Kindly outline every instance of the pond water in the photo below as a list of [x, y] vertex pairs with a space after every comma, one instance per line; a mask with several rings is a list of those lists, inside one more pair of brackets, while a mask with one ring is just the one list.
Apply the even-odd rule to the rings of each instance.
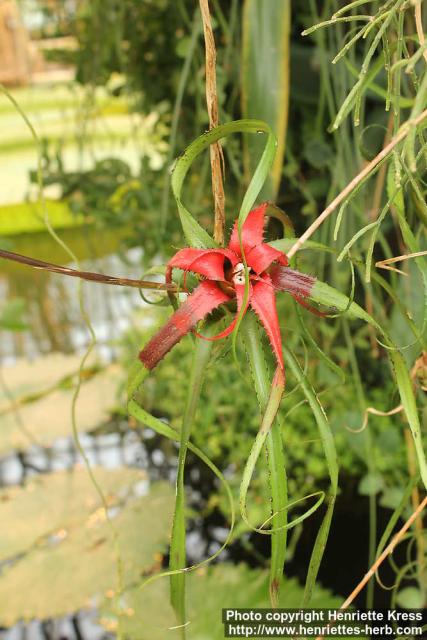
[[[2, 304], [19, 296], [25, 303], [25, 319], [29, 328], [22, 332], [0, 331], [0, 373], [7, 384], [9, 371], [25, 359], [49, 363], [48, 354], [59, 352], [66, 354], [83, 354], [88, 344], [89, 334], [81, 313], [79, 301], [79, 280], [39, 270], [3, 260], [0, 264], [0, 288]], [[120, 241], [116, 233], [101, 232], [90, 227], [60, 231], [60, 236], [79, 259], [79, 265], [69, 262], [69, 258], [48, 233], [29, 234], [3, 240], [1, 246], [18, 253], [54, 263], [91, 271], [132, 278], [140, 277], [143, 261], [143, 251], [138, 248], [127, 250], [122, 260], [117, 253]], [[80, 432], [79, 438], [91, 465], [100, 465], [108, 469], [116, 469], [123, 465], [145, 470], [151, 482], [162, 479], [173, 483], [176, 475], [177, 451], [175, 446], [163, 447], [163, 440], [147, 427], [141, 431], [130, 430], [126, 418], [117, 418], [99, 426], [99, 430], [89, 433]], [[114, 361], [119, 352], [118, 340], [131, 325], [134, 311], [146, 306], [137, 289], [83, 282], [83, 302], [97, 338], [96, 352], [104, 362]], [[20, 484], [32, 476], [68, 469], [83, 463], [72, 436], [54, 438], [47, 447], [30, 444], [23, 450], [9, 451], [0, 457], [0, 488]], [[76, 615], [48, 621], [36, 621], [0, 631], [0, 640], [106, 640], [111, 636], [96, 623], [96, 611], [80, 611]], [[188, 554], [192, 562], [197, 562], [216, 551], [224, 540], [226, 529], [214, 521], [205, 531], [201, 523], [193, 527], [188, 536]], [[198, 489], [199, 469], [197, 465], [189, 464], [188, 476], [194, 508], [199, 508], [203, 500]]]
[[[28, 329], [22, 332], [0, 331], [0, 361], [2, 377], [7, 383], [8, 371], [21, 359], [38, 360], [53, 352], [83, 354], [89, 341], [89, 332], [82, 317], [79, 299], [79, 280], [34, 269], [3, 260], [0, 264], [0, 284], [1, 306], [16, 297], [24, 301]], [[1, 246], [18, 253], [72, 267], [128, 277], [138, 277], [142, 260], [142, 251], [137, 248], [127, 251], [124, 261], [117, 256], [119, 241], [117, 234], [102, 232], [89, 227], [59, 232], [60, 236], [77, 256], [80, 265], [69, 263], [69, 258], [48, 233], [29, 234], [3, 240]], [[90, 319], [97, 338], [96, 352], [106, 363], [115, 359], [117, 348], [115, 343], [130, 325], [133, 310], [145, 305], [136, 289], [84, 282], [83, 287], [83, 303]], [[165, 476], [164, 471], [158, 471], [164, 462], [161, 450], [153, 451], [150, 460], [139, 434], [126, 431], [127, 423], [123, 420], [122, 433], [108, 432], [95, 435], [81, 434], [81, 443], [91, 464], [113, 469], [125, 465], [147, 470], [151, 465], [150, 477]], [[0, 486], [19, 484], [32, 475], [67, 469], [83, 462], [71, 437], [56, 438], [48, 448], [32, 445], [22, 451], [11, 451], [0, 458]], [[0, 631], [0, 639], [5, 640], [79, 639], [96, 640], [109, 637], [96, 623], [96, 612], [91, 611], [45, 623], [20, 624], [8, 630]]]
[[[118, 342], [133, 321], [133, 311], [146, 305], [137, 289], [88, 283], [79, 284], [79, 280], [0, 260], [0, 313], [7, 302], [18, 298], [24, 302], [27, 330], [18, 332], [0, 331], [0, 382], [8, 380], [8, 373], [22, 360], [43, 362], [48, 354], [57, 353], [82, 355], [91, 339], [82, 315], [79, 296], [82, 285], [83, 305], [96, 335], [96, 355], [106, 363], [116, 360], [120, 347]], [[50, 140], [50, 151], [58, 149], [68, 171], [93, 165], [94, 160], [110, 157], [122, 158], [136, 174], [144, 155], [154, 171], [163, 165], [166, 146], [160, 139], [168, 133], [154, 113], [147, 116], [129, 115], [121, 100], [103, 95], [94, 97], [94, 112], [82, 109], [85, 99], [72, 84], [65, 87], [46, 86], [16, 91], [14, 95], [36, 128], [39, 136]], [[70, 262], [68, 255], [48, 233], [36, 233], [0, 239], [1, 248], [42, 260], [79, 269], [132, 278], [141, 277], [143, 253], [139, 248], [128, 250], [119, 258], [120, 235], [116, 232], [101, 231], [91, 226], [58, 232], [61, 238], [78, 258], [79, 265]], [[151, 480], [175, 478], [176, 461], [162, 451], [159, 441], [149, 429], [142, 432], [130, 431], [126, 419], [117, 419], [100, 425], [97, 433], [82, 433], [80, 438], [90, 462], [112, 470], [124, 465], [146, 470]], [[37, 166], [37, 154], [31, 133], [19, 113], [4, 99], [0, 106], [0, 117], [3, 125], [0, 137], [0, 155], [6, 159], [2, 168], [3, 183], [0, 204], [22, 202], [28, 190], [28, 173]], [[24, 449], [0, 454], [0, 486], [19, 484], [32, 475], [71, 468], [82, 461], [71, 436], [53, 438], [48, 446], [28, 445]], [[99, 640], [110, 636], [96, 624], [96, 612], [83, 612], [59, 620], [21, 624], [7, 630], [0, 629], [0, 640]], [[79, 146], [82, 135], [89, 144], [83, 151]], [[5, 395], [0, 387], [0, 397]]]
[[[0, 264], [0, 295], [3, 302], [17, 297], [24, 300], [28, 330], [23, 332], [0, 331], [0, 362], [4, 365], [11, 365], [18, 358], [34, 358], [52, 351], [70, 353], [83, 350], [88, 341], [88, 332], [82, 317], [79, 301], [79, 286], [83, 286], [84, 306], [90, 318], [98, 340], [98, 346], [103, 356], [114, 355], [114, 345], [110, 338], [117, 338], [129, 325], [132, 309], [144, 304], [137, 289], [88, 283], [80, 285], [77, 279], [50, 273], [3, 260]], [[63, 231], [59, 234], [79, 260], [81, 269], [95, 271], [132, 278], [138, 277], [143, 252], [137, 248], [126, 252], [125, 260], [121, 260], [114, 252], [118, 249], [119, 240], [116, 234], [87, 227]], [[18, 236], [2, 242], [2, 246], [15, 252], [47, 261], [76, 268], [65, 252], [47, 232]]]

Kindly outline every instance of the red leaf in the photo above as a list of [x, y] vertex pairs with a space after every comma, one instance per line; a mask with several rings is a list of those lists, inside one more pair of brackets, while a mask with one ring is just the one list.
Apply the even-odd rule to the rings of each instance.
[[172, 347], [176, 344], [201, 320], [206, 317], [209, 313], [222, 304], [229, 301], [229, 297], [213, 282], [209, 281], [200, 282], [200, 284], [160, 330], [149, 342], [139, 354], [139, 358], [147, 369], [153, 369], [158, 363], [169, 351]]
[[205, 336], [201, 334], [195, 330], [193, 330], [194, 335], [201, 339], [208, 341], [216, 341], [224, 338], [230, 335], [234, 329], [236, 325], [237, 321], [237, 316], [235, 316], [231, 323], [222, 331], [214, 336]]
[[222, 281], [225, 279], [224, 272], [224, 262], [226, 258], [230, 261], [233, 267], [238, 262], [238, 258], [234, 253], [228, 249], [202, 249], [186, 248], [177, 252], [168, 264], [169, 269], [176, 268], [197, 273], [206, 277], [211, 280], [217, 280]]
[[[230, 335], [234, 329], [237, 323], [239, 313], [242, 307], [244, 296], [245, 285], [236, 285], [235, 288], [237, 304], [237, 311], [236, 315], [230, 324], [223, 331], [216, 335], [211, 337], [204, 336], [199, 333], [195, 331], [193, 333], [198, 337], [205, 340], [210, 341], [215, 341], [226, 337]], [[252, 289], [252, 285], [250, 282], [249, 289], [249, 294], [248, 299], [246, 302], [244, 314], [249, 306]]]
[[[203, 318], [221, 304], [229, 301], [234, 287], [239, 314], [242, 309], [245, 287], [242, 283], [242, 258], [236, 222], [233, 230], [228, 248], [201, 249], [189, 248], [182, 249], [169, 261], [165, 279], [170, 282], [173, 267], [181, 269], [186, 273], [190, 271], [200, 275], [205, 278], [178, 310], [140, 353], [140, 359], [148, 369], [154, 368], [167, 352]], [[264, 203], [249, 213], [242, 228], [242, 245], [250, 272], [250, 279], [248, 297], [243, 314], [250, 304], [259, 317], [267, 333], [280, 369], [284, 369], [281, 338], [275, 299], [275, 289], [289, 291], [301, 304], [301, 297], [308, 296], [315, 279], [287, 268], [288, 261], [286, 255], [267, 244], [263, 243], [263, 234], [265, 215], [268, 203]], [[235, 328], [238, 315], [229, 326], [217, 335], [206, 340], [216, 340], [228, 336]], [[215, 283], [227, 280], [229, 296]], [[226, 260], [234, 270], [224, 273]], [[274, 263], [280, 263], [272, 267], [272, 278], [265, 272]]]
[[278, 363], [282, 370], [284, 369], [281, 335], [278, 318], [275, 297], [275, 291], [272, 285], [270, 276], [266, 275], [260, 280], [253, 285], [253, 290], [250, 301], [250, 304], [257, 314], [262, 323], [269, 338], [270, 342]]
[[279, 262], [283, 265], [287, 265], [288, 261], [285, 255], [280, 251], [267, 244], [263, 243], [252, 248], [249, 253], [246, 254], [246, 260], [248, 265], [258, 274], [260, 274], [264, 271], [275, 261]]
[[274, 266], [270, 271], [271, 280], [275, 289], [288, 292], [295, 296], [304, 297], [309, 297], [313, 286], [316, 280], [314, 277], [308, 275], [286, 267], [280, 266]]
[[[245, 254], [247, 254], [255, 246], [263, 242], [263, 234], [264, 228], [265, 212], [269, 203], [264, 203], [249, 213], [242, 227], [242, 243]], [[236, 254], [240, 256], [241, 252], [238, 234], [238, 223], [237, 219], [234, 225], [229, 244], [229, 249], [233, 250]]]

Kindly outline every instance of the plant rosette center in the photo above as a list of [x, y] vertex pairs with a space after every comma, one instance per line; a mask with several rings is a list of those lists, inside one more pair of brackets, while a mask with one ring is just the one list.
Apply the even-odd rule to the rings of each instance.
[[[257, 315], [267, 334], [278, 366], [283, 371], [284, 367], [281, 336], [275, 296], [277, 291], [287, 291], [299, 302], [305, 306], [304, 298], [308, 297], [315, 279], [288, 268], [287, 255], [264, 242], [264, 228], [268, 203], [263, 203], [249, 213], [242, 226], [240, 234], [236, 220], [227, 247], [207, 249], [185, 248], [178, 251], [168, 263], [166, 273], [166, 281], [171, 283], [173, 269], [179, 269], [186, 273], [190, 272], [201, 278], [198, 285], [169, 320], [149, 342], [139, 355], [141, 361], [147, 369], [153, 369], [169, 350], [185, 335], [196, 327], [197, 323], [205, 318], [214, 310], [233, 299], [237, 301], [237, 313], [228, 327], [209, 340], [217, 340], [230, 335], [237, 325], [238, 320], [250, 307]], [[246, 287], [246, 271], [249, 281]]]

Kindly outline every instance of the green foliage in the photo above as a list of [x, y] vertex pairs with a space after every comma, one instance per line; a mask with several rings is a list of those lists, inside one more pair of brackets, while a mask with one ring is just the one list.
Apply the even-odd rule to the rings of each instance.
[[[129, 164], [122, 160], [112, 157], [97, 161], [91, 170], [66, 171], [60, 154], [51, 154], [47, 149], [44, 158], [44, 185], [58, 185], [61, 192], [61, 201], [58, 205], [65, 208], [69, 217], [77, 223], [86, 223], [104, 231], [117, 232], [120, 243], [120, 249], [124, 251], [130, 247], [143, 246], [146, 262], [159, 250], [159, 240], [156, 225], [158, 221], [158, 211], [156, 207], [156, 190], [160, 191], [161, 175], [153, 173], [148, 184], [149, 160], [142, 158], [139, 172], [133, 172]], [[61, 224], [55, 212], [55, 202], [48, 209], [54, 228], [66, 226], [65, 221]], [[157, 150], [162, 150], [162, 126], [157, 135], [150, 141]], [[169, 226], [171, 240], [180, 241], [176, 223]], [[37, 181], [37, 176], [32, 174], [33, 181]]]
[[[425, 369], [414, 366], [426, 350], [427, 278], [425, 252], [426, 188], [425, 122], [409, 126], [426, 105], [427, 74], [413, 13], [417, 4], [400, 0], [344, 5], [333, 0], [294, 3], [292, 20], [290, 109], [285, 162], [277, 161], [275, 176], [278, 202], [288, 211], [298, 236], [393, 136], [404, 134], [401, 144], [347, 194], [335, 219], [329, 217], [295, 260], [296, 268], [319, 277], [310, 294], [315, 303], [323, 304], [330, 318], [315, 319], [303, 312], [301, 324], [288, 300], [282, 300], [279, 310], [289, 355], [288, 389], [280, 408], [285, 427], [274, 434], [283, 440], [290, 502], [311, 493], [326, 494], [330, 484], [330, 506], [336, 494], [336, 470], [331, 462], [333, 451], [329, 435], [333, 434], [343, 484], [356, 479], [360, 494], [368, 497], [370, 526], [370, 562], [374, 561], [377, 536], [375, 528], [377, 503], [395, 510], [394, 525], [407, 514], [409, 494], [404, 488], [410, 474], [414, 487], [418, 477], [408, 461], [414, 453], [403, 434], [411, 429], [424, 481], [426, 473], [419, 416], [426, 416]], [[213, 246], [208, 230], [212, 227], [207, 159], [192, 165], [187, 186], [180, 192], [191, 163], [212, 141], [243, 128], [232, 119], [240, 116], [240, 92], [246, 95], [245, 112], [259, 118], [266, 111], [276, 121], [284, 122], [283, 83], [276, 95], [265, 96], [265, 82], [271, 84], [274, 68], [257, 80], [257, 58], [271, 58], [267, 35], [256, 37], [257, 20], [243, 26], [245, 61], [243, 87], [239, 83], [242, 12], [239, 2], [212, 2], [217, 46], [221, 128], [197, 139], [178, 162], [172, 179], [186, 238], [179, 232], [178, 218], [157, 224], [169, 183], [169, 175], [132, 174], [128, 166], [113, 160], [96, 165], [92, 171], [60, 177], [75, 206], [115, 230], [129, 224], [128, 244], [142, 245], [146, 255], [163, 261], [176, 245]], [[118, 93], [135, 90], [135, 108], [149, 110], [166, 99], [166, 120], [171, 117], [170, 159], [206, 127], [201, 30], [193, 2], [106, 2], [82, 3], [75, 29], [80, 46], [77, 55], [79, 81], [95, 86], [120, 71], [112, 91]], [[243, 346], [237, 339], [214, 344], [198, 409], [192, 417], [192, 441], [221, 469], [226, 469], [235, 496], [259, 423], [259, 408], [247, 368]], [[189, 337], [176, 347], [139, 391], [142, 421], [175, 441], [187, 433], [180, 428], [187, 387], [194, 341]], [[240, 201], [244, 176], [240, 138], [234, 137], [224, 142], [230, 213]], [[250, 522], [261, 523], [270, 516], [267, 466], [261, 459], [251, 485]], [[129, 596], [128, 615], [119, 622], [133, 634], [140, 600], [153, 594], [153, 616], [157, 597], [166, 600], [161, 589], [165, 581], [156, 582]], [[240, 226], [260, 190], [273, 155], [272, 135], [258, 173], [239, 215]], [[397, 592], [403, 606], [419, 601], [419, 592], [426, 593], [422, 575], [414, 592], [399, 588], [402, 578], [414, 570], [411, 563], [398, 574]], [[330, 523], [330, 510], [323, 521], [310, 567], [309, 593], [317, 571]], [[379, 271], [378, 261], [406, 254], [420, 254], [402, 267], [408, 275]], [[209, 499], [205, 513], [219, 506], [227, 517], [230, 512], [223, 484]], [[202, 576], [189, 576], [189, 607], [198, 602], [204, 589], [190, 586]], [[391, 416], [365, 415], [368, 406], [386, 413], [401, 403], [404, 410]], [[139, 334], [132, 341], [132, 363], [139, 345], [148, 336]], [[153, 633], [164, 631], [165, 619], [156, 617]], [[277, 240], [275, 245], [288, 251], [294, 240]], [[258, 606], [265, 594], [265, 582], [253, 598]], [[239, 378], [231, 349], [235, 350], [244, 376]], [[228, 593], [219, 577], [214, 596]], [[329, 418], [332, 432], [322, 418], [318, 397]], [[168, 420], [173, 429], [150, 416], [144, 410]], [[251, 597], [246, 588], [241, 604], [249, 606]], [[278, 125], [279, 145], [284, 145], [285, 132]], [[251, 155], [245, 163], [254, 167], [260, 158]], [[183, 484], [180, 478], [180, 510], [183, 517]], [[291, 516], [302, 517], [304, 509], [298, 505]], [[269, 34], [275, 34], [278, 24], [269, 23]], [[198, 615], [188, 637], [203, 618]], [[179, 543], [182, 551], [183, 529], [181, 520]], [[381, 547], [393, 531], [388, 527]], [[206, 575], [211, 576], [221, 569], [209, 569]], [[247, 0], [246, 10], [257, 3]], [[308, 38], [299, 37], [303, 28]]]
[[[185, 506], [185, 492], [184, 479], [186, 458], [193, 425], [203, 383], [205, 370], [210, 358], [212, 343], [208, 341], [200, 341], [194, 353], [185, 409], [183, 415], [180, 433], [180, 441], [176, 487], [176, 498], [170, 549], [170, 568], [171, 572], [170, 581], [171, 586], [170, 595], [170, 600], [180, 624], [185, 624], [186, 618], [185, 589], [185, 574], [180, 571], [186, 567], [186, 529]], [[212, 335], [213, 331], [209, 329], [207, 335]]]
[[[151, 105], [161, 101], [174, 93], [182, 52], [185, 45], [182, 14], [178, 3], [173, 3], [163, 0], [139, 3], [128, 0], [119, 4], [109, 0], [106, 2], [82, 3], [75, 22], [75, 32], [79, 42], [76, 59], [77, 67], [77, 81], [87, 84], [105, 84], [113, 72], [126, 73], [132, 89], [143, 90], [147, 102]], [[185, 11], [192, 5], [187, 1]]]
[[[269, 606], [266, 589], [268, 576], [266, 572], [250, 569], [244, 565], [221, 564], [207, 569], [202, 569], [188, 576], [188, 597], [189, 607], [187, 619], [190, 623], [187, 630], [189, 640], [221, 640], [224, 636], [224, 628], [220, 618], [220, 612], [223, 607], [263, 608]], [[176, 625], [172, 610], [167, 604], [167, 582], [163, 579], [150, 584], [146, 588], [132, 590], [124, 595], [124, 606], [128, 611], [119, 617], [105, 604], [101, 613], [101, 621], [107, 629], [121, 632], [126, 637], [142, 640], [163, 640], [171, 627]], [[295, 579], [288, 579], [279, 606], [285, 608], [298, 608], [303, 590]], [[332, 595], [329, 591], [318, 586], [313, 594], [312, 607], [338, 607], [341, 601], [339, 597]], [[170, 630], [171, 638], [174, 632]]]
[[[235, 470], [229, 481], [236, 491], [241, 473], [249, 451], [249, 440], [255, 437], [259, 426], [259, 411], [256, 398], [251, 391], [251, 379], [248, 374], [243, 379], [236, 374], [229, 341], [214, 344], [212, 360], [206, 371], [206, 380], [201, 393], [200, 410], [196, 413], [192, 439], [222, 470], [230, 467]], [[286, 426], [282, 433], [286, 453], [290, 496], [294, 498], [310, 493], [318, 488], [324, 488], [327, 469], [321, 445], [311, 411], [298, 387], [293, 391], [294, 381], [289, 377], [287, 390], [281, 410]], [[347, 377], [345, 385], [318, 363], [310, 368], [310, 379], [314, 376], [319, 387], [321, 400], [331, 423], [337, 448], [341, 473], [347, 477], [364, 475], [366, 467], [365, 447], [366, 431], [352, 433], [349, 429], [359, 429], [364, 417], [354, 405], [354, 394], [351, 377]], [[187, 374], [191, 367], [191, 359], [194, 343], [192, 338], [186, 338], [172, 350], [158, 368], [155, 375], [148, 378], [142, 389], [141, 404], [147, 411], [166, 418], [175, 428], [180, 429], [180, 419], [185, 402]], [[399, 486], [406, 477], [406, 460], [400, 416], [383, 417], [371, 416], [368, 424], [373, 437], [372, 453], [388, 488]], [[383, 378], [384, 363], [379, 362], [372, 373], [380, 385], [367, 390], [367, 402], [381, 410], [388, 410], [394, 387], [391, 377]], [[257, 515], [258, 523], [268, 516], [267, 477], [260, 471], [253, 480], [253, 491], [264, 498], [264, 515]], [[133, 336], [126, 347], [127, 363], [132, 361], [136, 344], [144, 344], [153, 332], [153, 328]], [[149, 309], [152, 322], [159, 326], [164, 322], [168, 314], [167, 309]], [[289, 315], [290, 306], [283, 302], [281, 306], [283, 315]], [[212, 508], [218, 504], [216, 496], [211, 496], [210, 503]], [[347, 368], [345, 352], [340, 362], [343, 368]], [[228, 508], [225, 500], [220, 502], [226, 513]]]
[[[200, 20], [198, 8], [191, 0], [181, 0], [174, 2], [167, 0], [149, 0], [143, 3], [127, 0], [118, 4], [113, 0], [102, 2], [98, 1], [89, 3], [81, 3], [72, 27], [79, 46], [73, 57], [77, 67], [76, 79], [84, 85], [106, 85], [111, 77], [120, 73], [120, 79], [112, 90], [116, 94], [123, 92], [133, 92], [138, 107], [148, 111], [164, 101], [174, 102], [180, 78], [181, 67], [190, 47], [192, 20]], [[234, 0], [231, 4], [222, 0], [215, 3], [218, 18], [214, 25], [223, 38], [228, 41], [228, 48], [219, 51], [219, 100], [221, 105], [226, 97], [224, 89], [231, 76], [237, 78], [238, 66], [230, 55], [235, 36], [237, 5]], [[197, 110], [197, 121], [207, 123], [208, 119], [201, 101], [204, 91], [203, 78], [204, 68], [203, 41], [198, 37], [196, 52], [191, 57], [192, 73], [187, 77], [185, 102], [186, 108], [190, 105]], [[192, 128], [194, 118], [188, 113], [181, 116], [186, 128]]]
[[8, 331], [23, 331], [27, 329], [28, 325], [25, 321], [26, 304], [22, 298], [12, 298], [5, 303], [0, 311], [0, 329]]
[[[279, 143], [269, 178], [262, 192], [261, 198], [275, 200], [280, 186], [285, 149], [289, 103], [289, 97], [291, 5], [290, 0], [272, 4], [257, 0], [245, 0], [242, 15], [242, 113], [245, 118], [254, 118], [266, 121], [278, 139]], [[256, 137], [250, 137], [245, 140], [244, 160], [247, 179], [252, 175], [262, 149], [262, 142]]]

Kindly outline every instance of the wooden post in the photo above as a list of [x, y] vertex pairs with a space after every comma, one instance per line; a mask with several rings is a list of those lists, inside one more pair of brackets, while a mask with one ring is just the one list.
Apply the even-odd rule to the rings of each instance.
[[27, 31], [22, 21], [19, 9], [15, 0], [0, 0], [0, 83], [7, 85], [22, 85], [27, 84], [30, 78], [29, 43], [29, 39]]

